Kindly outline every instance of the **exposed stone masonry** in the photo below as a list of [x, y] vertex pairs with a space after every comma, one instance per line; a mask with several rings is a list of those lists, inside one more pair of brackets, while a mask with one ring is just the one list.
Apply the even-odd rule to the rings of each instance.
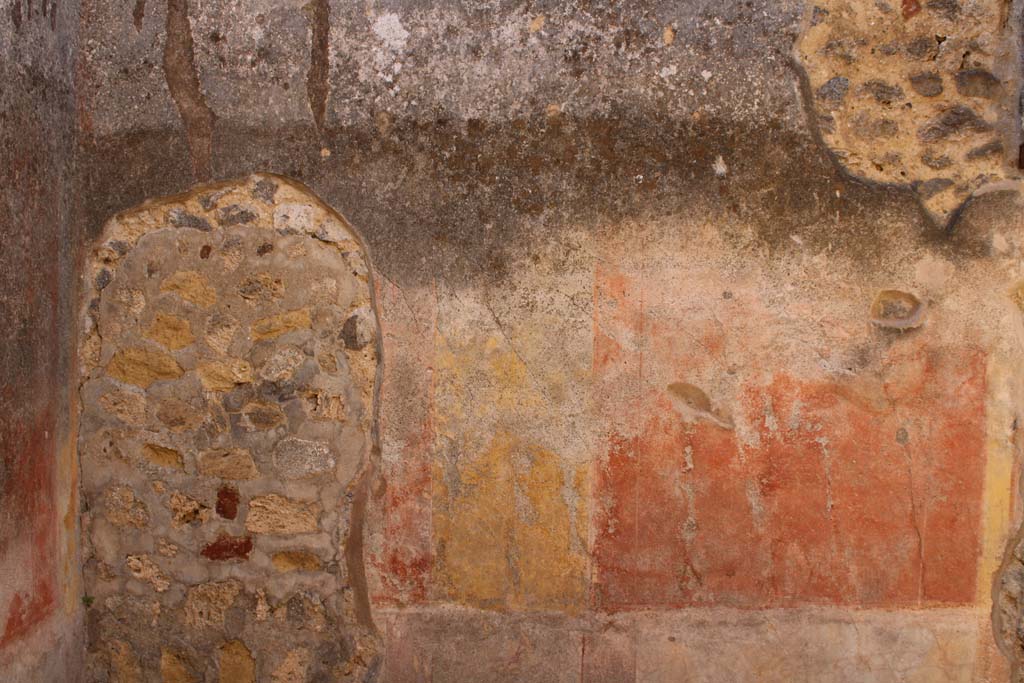
[[1013, 23], [1008, 21], [1010, 3], [997, 0], [962, 2], [947, 0], [888, 2], [828, 0], [811, 5], [806, 27], [797, 44], [798, 55], [809, 76], [812, 98], [822, 136], [843, 165], [856, 175], [879, 182], [912, 185], [926, 208], [940, 222], [945, 222], [966, 199], [983, 186], [1012, 176], [1017, 143], [1006, 134], [1015, 128], [1019, 74]]
[[345, 681], [377, 666], [370, 629], [359, 629], [345, 557], [354, 486], [369, 459], [378, 353], [368, 265], [362, 248], [346, 223], [297, 186], [270, 176], [253, 176], [239, 182], [201, 188], [188, 195], [161, 200], [111, 219], [86, 274], [91, 284], [82, 361], [80, 449], [86, 510], [84, 520], [91, 680], [187, 682], [305, 681], [318, 676]]

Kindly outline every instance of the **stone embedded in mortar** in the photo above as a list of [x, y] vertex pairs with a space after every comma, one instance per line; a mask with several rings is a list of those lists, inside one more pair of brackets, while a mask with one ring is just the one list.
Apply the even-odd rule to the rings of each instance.
[[276, 350], [259, 369], [259, 375], [262, 379], [277, 382], [291, 378], [296, 370], [307, 358], [306, 354], [296, 347], [292, 346], [286, 346]]
[[160, 669], [161, 683], [198, 683], [198, 678], [189, 664], [185, 655], [179, 651], [173, 651], [165, 647], [161, 648]]
[[158, 402], [156, 409], [156, 417], [164, 426], [174, 432], [188, 431], [197, 427], [202, 421], [205, 410], [201, 405], [197, 407], [178, 399], [171, 398]]
[[1004, 154], [1004, 144], [999, 140], [992, 140], [968, 151], [964, 158], [968, 160], [976, 160], [991, 156], [1000, 157]]
[[238, 289], [240, 296], [246, 300], [266, 304], [281, 299], [284, 293], [284, 286], [282, 280], [264, 272], [250, 275], [241, 283]]
[[250, 651], [241, 640], [234, 640], [219, 646], [218, 653], [219, 683], [255, 683], [255, 674], [256, 670], [255, 663]]
[[277, 183], [268, 178], [264, 178], [256, 182], [251, 191], [251, 195], [267, 204], [272, 205], [278, 189]]
[[301, 592], [291, 596], [283, 606], [285, 610], [286, 620], [293, 628], [319, 632], [324, 631], [327, 626], [326, 612], [320, 597], [315, 594], [307, 592]]
[[873, 79], [863, 84], [862, 88], [874, 98], [876, 102], [887, 105], [904, 99], [904, 92], [898, 85], [894, 85], [877, 79]]
[[258, 216], [254, 211], [249, 208], [238, 205], [231, 205], [218, 209], [217, 215], [217, 222], [222, 227], [228, 227], [250, 223], [256, 220]]
[[205, 522], [208, 516], [208, 510], [205, 505], [193, 498], [178, 491], [174, 491], [168, 499], [168, 506], [172, 513], [172, 526], [178, 528], [199, 523]]
[[96, 276], [94, 280], [94, 288], [101, 291], [112, 281], [112, 273], [107, 269], [102, 269]]
[[116, 640], [107, 644], [109, 667], [109, 683], [142, 683], [142, 671], [136, 653], [130, 644], [121, 640]]
[[908, 55], [918, 59], [934, 60], [938, 51], [937, 41], [932, 36], [924, 35], [915, 37], [906, 44], [906, 51]]
[[933, 178], [917, 185], [917, 189], [921, 197], [928, 199], [954, 186], [955, 183], [951, 180], [946, 178]]
[[158, 592], [164, 592], [169, 588], [170, 582], [160, 569], [158, 565], [150, 558], [144, 555], [130, 555], [125, 559], [125, 564], [132, 576], [136, 579], [143, 582], [148, 583]]
[[179, 350], [192, 344], [195, 340], [188, 321], [184, 319], [170, 314], [158, 313], [144, 335], [148, 338], [171, 350]]
[[206, 327], [205, 343], [215, 351], [221, 354], [226, 354], [236, 333], [240, 328], [238, 320], [225, 312], [216, 312], [208, 319]]
[[[120, 564], [130, 554], [137, 578], [150, 584], [166, 561], [167, 600], [185, 594], [184, 618], [171, 617], [160, 622], [160, 640], [180, 649], [187, 673], [199, 680], [218, 675], [216, 643], [240, 639], [255, 653], [238, 584], [224, 600], [203, 580], [241, 570], [255, 595], [280, 594], [275, 583], [292, 581], [283, 572], [319, 572], [307, 598], [278, 603], [273, 611], [287, 629], [300, 629], [316, 651], [333, 611], [324, 602], [339, 580], [313, 552], [295, 548], [272, 560], [262, 554], [252, 563], [259, 543], [294, 545], [293, 534], [315, 534], [316, 543], [345, 529], [348, 507], [333, 475], [335, 442], [364, 424], [341, 424], [373, 399], [376, 317], [370, 315], [347, 341], [365, 349], [345, 356], [344, 320], [370, 302], [367, 265], [345, 223], [286, 183], [257, 178], [233, 189], [226, 186], [121, 214], [106, 227], [105, 244], [124, 242], [122, 251], [106, 250], [110, 281], [87, 310], [94, 335], [83, 344], [86, 396], [105, 397], [83, 406], [83, 443], [96, 444], [83, 458], [83, 470], [116, 462], [161, 526], [151, 546], [135, 547], [134, 523], [150, 524], [149, 515], [136, 519], [125, 513], [130, 534], [107, 533], [112, 545], [107, 565], [93, 563], [86, 571], [86, 582], [123, 580], [131, 570]], [[116, 379], [96, 370], [120, 349], [156, 351], [177, 363], [170, 372], [140, 379], [144, 387], [110, 386]], [[133, 619], [120, 602], [97, 606], [98, 642], [109, 641], [118, 625]], [[265, 678], [287, 680], [303, 668], [298, 654], [284, 665], [284, 648], [265, 657]], [[308, 208], [282, 232], [271, 230], [276, 200]], [[146, 674], [156, 674], [157, 659], [149, 640], [153, 627], [145, 626], [125, 641], [146, 643]], [[345, 446], [346, 462], [356, 466], [371, 441], [365, 431]], [[210, 648], [192, 651], [195, 637], [213, 641], [213, 661], [189, 661], [190, 656], [209, 657]], [[151, 480], [155, 466], [173, 469], [169, 484]], [[129, 468], [109, 454], [107, 436], [122, 449]], [[291, 476], [303, 481], [286, 485], [289, 496], [273, 493]], [[102, 534], [88, 533], [86, 543], [103, 543]], [[281, 535], [275, 539], [258, 540], [256, 533]], [[91, 501], [105, 492], [88, 490]], [[308, 475], [325, 474], [315, 483]]]
[[291, 550], [277, 552], [272, 555], [271, 561], [276, 570], [283, 573], [295, 571], [317, 571], [321, 568], [322, 564], [319, 558], [311, 552], [298, 550]]
[[970, 108], [964, 105], [958, 104], [944, 110], [939, 116], [928, 121], [919, 129], [918, 136], [922, 142], [933, 142], [941, 140], [966, 132], [981, 132], [990, 130], [991, 126], [982, 119]]
[[213, 228], [205, 218], [187, 212], [182, 209], [173, 209], [167, 213], [169, 220], [172, 226], [182, 228], [189, 228], [205, 232], [209, 232]]
[[943, 93], [943, 84], [941, 76], [937, 72], [931, 71], [915, 73], [908, 78], [912, 87], [916, 93], [924, 97], [934, 97]]
[[197, 373], [204, 387], [210, 391], [229, 391], [237, 385], [251, 382], [253, 378], [252, 366], [246, 361], [239, 359], [233, 359], [226, 361], [219, 361], [202, 365], [197, 369]]
[[926, 7], [930, 12], [934, 12], [948, 21], [956, 21], [960, 13], [960, 5], [959, 0], [928, 0]]
[[302, 308], [263, 318], [253, 323], [251, 332], [254, 340], [272, 339], [292, 331], [302, 329], [308, 329], [312, 323], [309, 308]]
[[920, 158], [925, 165], [934, 170], [941, 170], [947, 168], [952, 165], [953, 161], [948, 155], [936, 155], [930, 152], [927, 152]]
[[341, 337], [347, 349], [360, 350], [373, 341], [376, 327], [371, 311], [365, 307], [361, 307], [352, 312], [345, 322], [341, 332]]
[[195, 271], [181, 271], [173, 274], [163, 281], [160, 288], [161, 292], [170, 292], [176, 294], [186, 301], [201, 307], [206, 308], [213, 305], [217, 300], [216, 290], [210, 284], [206, 277]]
[[138, 386], [145, 389], [156, 381], [176, 379], [182, 375], [184, 371], [174, 358], [164, 353], [143, 348], [128, 348], [117, 351], [111, 359], [107, 366], [107, 373], [112, 377], [120, 381]]
[[995, 99], [999, 97], [1001, 89], [1000, 81], [990, 72], [984, 69], [973, 68], [958, 71], [955, 76], [955, 82], [958, 93], [965, 96], [987, 99]]
[[131, 488], [123, 485], [114, 486], [107, 490], [104, 498], [106, 519], [116, 526], [121, 527], [133, 526], [139, 528], [147, 526], [149, 522], [149, 515], [145, 504], [137, 498]]
[[145, 394], [133, 389], [116, 389], [105, 394], [100, 399], [100, 404], [104, 410], [115, 416], [124, 423], [134, 426], [142, 426], [146, 422], [147, 410]]
[[896, 137], [900, 131], [899, 124], [892, 119], [868, 113], [859, 113], [851, 120], [851, 128], [855, 136], [865, 140]]
[[232, 424], [243, 432], [264, 431], [277, 427], [285, 422], [285, 415], [277, 404], [268, 402], [256, 401], [246, 404], [239, 415], [232, 415]]
[[231, 449], [215, 449], [202, 453], [196, 461], [200, 474], [232, 480], [244, 480], [253, 479], [259, 476], [259, 472], [249, 452], [243, 449], [235, 448]]
[[190, 626], [223, 628], [225, 613], [231, 607], [242, 590], [242, 584], [233, 578], [225, 581], [207, 583], [190, 588], [187, 594], [184, 607], [185, 621]]
[[161, 648], [160, 668], [161, 683], [197, 683], [198, 679], [191, 669], [182, 653], [173, 651], [165, 647]]
[[289, 203], [276, 206], [273, 215], [273, 222], [275, 230], [288, 234], [312, 233], [313, 229], [313, 207], [303, 204], [293, 204]]
[[250, 502], [245, 524], [247, 530], [253, 533], [275, 534], [280, 535], [317, 532], [321, 506], [315, 502], [305, 502], [292, 500], [276, 494], [269, 495], [253, 498]]
[[1005, 6], [998, 0], [976, 0], [970, 4], [969, 21], [965, 19], [956, 0], [906, 0], [903, 5], [904, 20], [894, 20], [888, 2], [819, 0], [822, 11], [808, 7], [812, 20], [806, 23], [795, 47], [808, 76], [810, 95], [805, 102], [822, 123], [819, 129], [826, 143], [850, 173], [878, 182], [905, 185], [919, 191], [933, 189], [933, 165], [927, 159], [948, 159], [943, 176], [954, 183], [947, 191], [918, 196], [931, 217], [941, 223], [953, 218], [966, 200], [986, 184], [1009, 176], [1002, 154], [995, 153], [967, 157], [962, 150], [980, 147], [979, 138], [1016, 107], [1013, 95], [999, 83], [1000, 55], [1016, 44], [1018, 27], [1005, 19]]
[[160, 467], [172, 469], [183, 470], [184, 466], [181, 454], [175, 449], [150, 443], [146, 443], [141, 449], [143, 457], [149, 462]]
[[822, 99], [828, 102], [838, 103], [842, 101], [850, 87], [850, 79], [841, 76], [837, 76], [822, 83], [817, 92], [818, 99]]
[[237, 515], [240, 498], [238, 490], [234, 487], [230, 486], [223, 486], [218, 489], [217, 498], [215, 509], [218, 515], [225, 519], [234, 520]]
[[342, 422], [346, 421], [346, 405], [343, 396], [333, 395], [321, 390], [311, 390], [304, 393], [304, 397], [307, 403], [309, 416], [315, 420]]
[[307, 673], [311, 658], [310, 651], [306, 647], [288, 651], [281, 663], [274, 670], [271, 679], [271, 683], [304, 683], [307, 679]]
[[275, 448], [273, 458], [275, 466], [282, 477], [286, 479], [298, 479], [321, 474], [332, 469], [336, 463], [330, 448], [326, 443], [293, 437], [289, 437], [279, 441]]
[[247, 559], [253, 548], [252, 538], [248, 536], [238, 537], [222, 533], [215, 541], [206, 545], [201, 552], [202, 556], [211, 560], [222, 561]]

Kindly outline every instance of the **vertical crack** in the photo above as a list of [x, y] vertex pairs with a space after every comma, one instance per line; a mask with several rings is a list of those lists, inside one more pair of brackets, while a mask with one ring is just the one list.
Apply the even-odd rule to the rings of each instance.
[[204, 181], [211, 177], [212, 136], [215, 116], [208, 106], [201, 90], [195, 59], [192, 33], [188, 13], [188, 0], [168, 0], [166, 26], [166, 36], [163, 61], [166, 82], [184, 124], [194, 173], [197, 180]]
[[328, 0], [313, 0], [305, 7], [310, 16], [311, 26], [310, 66], [307, 77], [307, 95], [312, 115], [318, 131], [322, 131], [324, 122], [328, 89], [329, 53], [330, 10]]

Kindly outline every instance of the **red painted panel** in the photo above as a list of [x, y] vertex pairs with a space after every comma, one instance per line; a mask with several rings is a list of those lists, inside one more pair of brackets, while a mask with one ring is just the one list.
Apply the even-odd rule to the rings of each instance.
[[656, 293], [645, 292], [640, 279], [599, 268], [595, 288], [595, 392], [608, 444], [594, 476], [594, 606], [603, 609], [713, 605], [756, 607], [807, 604], [894, 606], [971, 603], [975, 596], [984, 464], [985, 355], [967, 344], [954, 348], [931, 341], [927, 330], [879, 343], [880, 362], [861, 376], [797, 380], [755, 346], [743, 351], [758, 372], [747, 374], [729, 408], [736, 423], [749, 426], [742, 434], [708, 420], [686, 421], [666, 392], [664, 377], [712, 377], [729, 371], [723, 358], [732, 334], [741, 336], [740, 344], [758, 344], [749, 334], [752, 325], [769, 328], [776, 322], [762, 311], [734, 310], [729, 317], [675, 304], [662, 281]]

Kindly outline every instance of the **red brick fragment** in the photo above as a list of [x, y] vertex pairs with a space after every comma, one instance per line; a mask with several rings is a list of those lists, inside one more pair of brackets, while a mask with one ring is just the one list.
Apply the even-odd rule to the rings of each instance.
[[902, 0], [902, 15], [905, 21], [919, 13], [922, 8], [919, 0]]
[[225, 519], [234, 520], [237, 515], [239, 500], [239, 493], [234, 487], [228, 486], [224, 486], [219, 489], [217, 496], [216, 511], [218, 515]]
[[253, 548], [252, 538], [248, 536], [242, 537], [235, 537], [225, 534], [221, 534], [215, 542], [209, 544], [202, 550], [201, 554], [208, 559], [221, 561], [225, 560], [240, 559], [247, 559]]

